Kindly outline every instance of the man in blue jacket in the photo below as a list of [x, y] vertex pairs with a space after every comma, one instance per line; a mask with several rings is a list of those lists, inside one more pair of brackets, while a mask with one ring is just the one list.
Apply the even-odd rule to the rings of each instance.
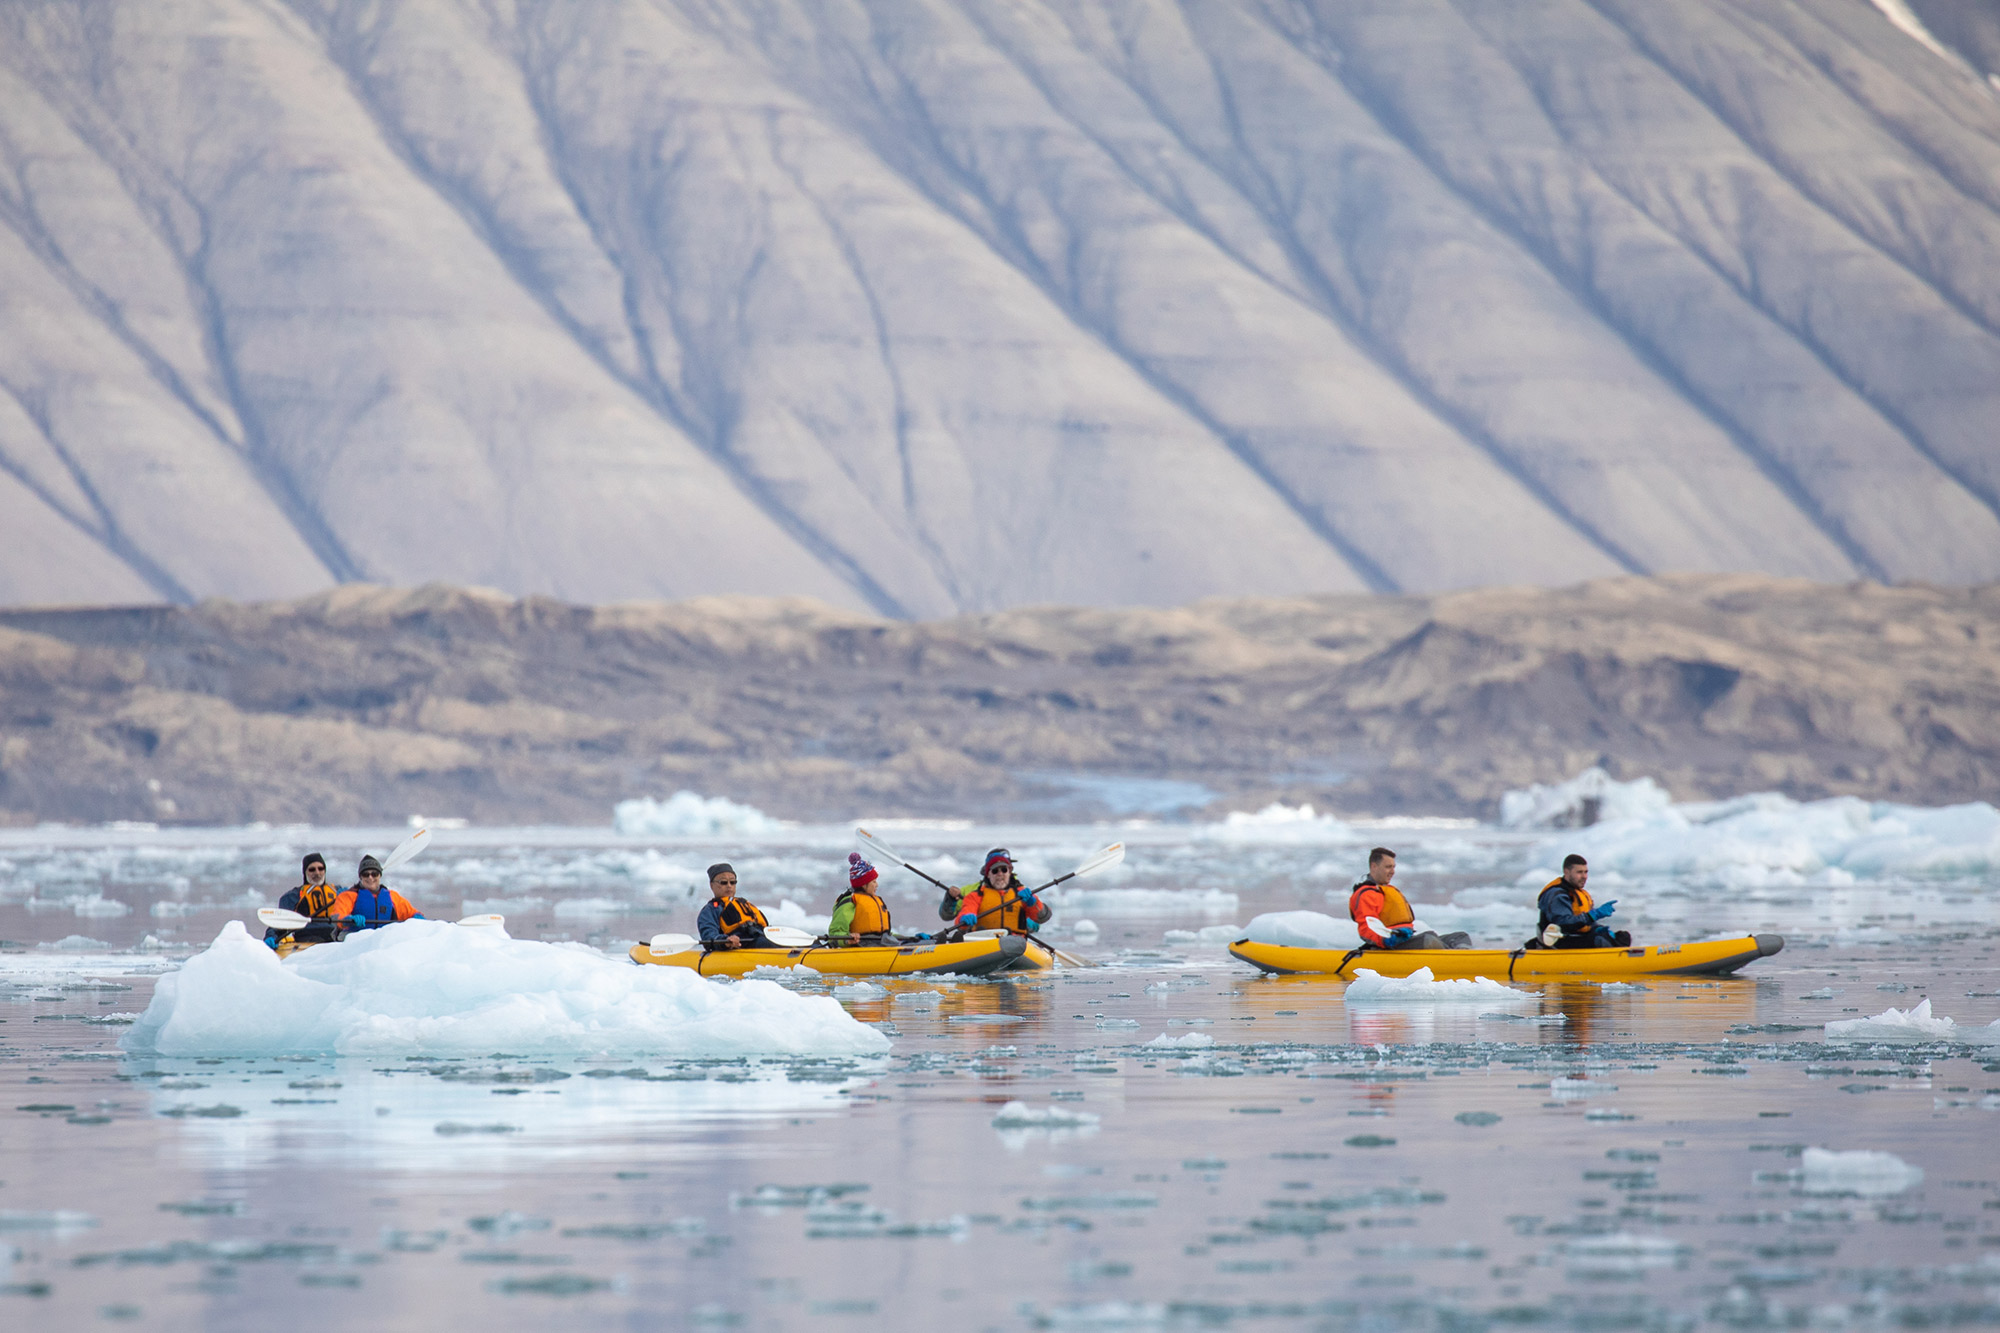
[[1615, 899], [1597, 906], [1585, 887], [1589, 872], [1586, 858], [1572, 852], [1564, 859], [1562, 875], [1544, 887], [1538, 898], [1539, 913], [1538, 940], [1543, 947], [1564, 948], [1629, 947], [1632, 938], [1627, 931], [1613, 931], [1599, 924], [1616, 910]]

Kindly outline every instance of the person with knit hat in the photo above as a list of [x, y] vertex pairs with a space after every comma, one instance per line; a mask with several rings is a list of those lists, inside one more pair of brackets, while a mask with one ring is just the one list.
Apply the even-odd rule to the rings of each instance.
[[698, 933], [703, 946], [708, 950], [750, 947], [773, 947], [765, 932], [768, 920], [755, 905], [737, 895], [738, 877], [730, 863], [722, 862], [710, 866], [707, 871], [712, 897], [698, 915]]
[[315, 852], [305, 855], [302, 863], [303, 883], [282, 895], [278, 904], [281, 909], [296, 912], [314, 919], [314, 924], [290, 932], [268, 927], [265, 933], [265, 943], [275, 949], [282, 938], [289, 938], [298, 943], [330, 941], [338, 936], [339, 928], [332, 918], [331, 907], [341, 891], [339, 886], [327, 883], [325, 856]]
[[382, 883], [382, 866], [373, 855], [364, 855], [359, 863], [357, 885], [340, 894], [335, 900], [328, 914], [337, 920], [345, 918], [348, 930], [372, 929], [422, 916], [404, 897]]
[[1002, 847], [990, 850], [983, 863], [980, 882], [959, 889], [955, 897], [948, 892], [940, 905], [940, 916], [962, 932], [1002, 928], [1014, 934], [1029, 935], [1053, 915], [1051, 907], [1040, 901], [1015, 873], [1011, 853]]
[[891, 913], [879, 892], [879, 876], [876, 868], [858, 853], [848, 855], [848, 889], [836, 899], [829, 928], [829, 939], [836, 945], [868, 944], [873, 945], [902, 943], [892, 932]]

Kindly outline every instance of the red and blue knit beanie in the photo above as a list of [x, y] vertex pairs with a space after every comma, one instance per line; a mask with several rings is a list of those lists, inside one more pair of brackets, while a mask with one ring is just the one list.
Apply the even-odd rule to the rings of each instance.
[[997, 863], [1005, 863], [1011, 868], [1013, 864], [1010, 853], [1005, 848], [995, 848], [988, 853], [982, 866], [982, 876]]
[[877, 869], [858, 853], [850, 853], [848, 859], [848, 870], [851, 889], [857, 889], [876, 880], [878, 876]]

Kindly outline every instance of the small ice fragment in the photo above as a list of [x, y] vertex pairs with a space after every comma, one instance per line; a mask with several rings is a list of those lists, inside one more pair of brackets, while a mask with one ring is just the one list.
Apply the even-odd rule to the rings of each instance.
[[1870, 1150], [1836, 1151], [1809, 1146], [1803, 1152], [1800, 1190], [1808, 1194], [1882, 1197], [1899, 1193], [1921, 1183], [1925, 1173], [1891, 1153]]
[[78, 1211], [66, 1210], [33, 1211], [15, 1210], [0, 1210], [0, 1233], [15, 1232], [43, 1233], [58, 1237], [66, 1237], [96, 1227], [99, 1223], [94, 1216]]
[[1637, 1115], [1624, 1113], [1616, 1108], [1594, 1107], [1585, 1112], [1585, 1119], [1591, 1121], [1622, 1121], [1637, 1120]]
[[1878, 1015], [1859, 1019], [1830, 1021], [1825, 1026], [1825, 1037], [1831, 1041], [1957, 1041], [1977, 1043], [2000, 1039], [2000, 1023], [1996, 1025], [1990, 1038], [1984, 1029], [1960, 1030], [1952, 1017], [1933, 1017], [1930, 1000], [1926, 998], [1909, 1010], [1888, 1009]]
[[887, 988], [872, 982], [861, 981], [835, 986], [832, 993], [836, 999], [849, 1001], [875, 999], [889, 994]]
[[748, 979], [755, 979], [780, 981], [815, 980], [822, 976], [818, 971], [804, 965], [792, 966], [783, 966], [768, 964], [761, 964], [743, 975]]
[[1100, 1117], [1094, 1114], [1055, 1106], [1035, 1107], [1020, 1101], [1009, 1101], [994, 1117], [990, 1123], [995, 1129], [1077, 1129], [1100, 1125]]
[[1604, 993], [1637, 992], [1646, 992], [1652, 990], [1649, 986], [1639, 983], [1608, 982], [1600, 984], [1600, 991]]
[[1163, 1033], [1145, 1045], [1149, 1048], [1180, 1049], [1213, 1047], [1217, 1044], [1215, 1038], [1207, 1034], [1196, 1032], [1189, 1032], [1177, 1037]]
[[1559, 1100], [1570, 1098], [1582, 1098], [1617, 1090], [1617, 1085], [1591, 1080], [1587, 1078], [1579, 1079], [1559, 1076], [1551, 1080], [1550, 1089], [1552, 1095]]
[[1392, 1003], [1409, 1002], [1432, 1003], [1539, 1003], [1539, 996], [1531, 992], [1521, 991], [1486, 978], [1436, 981], [1430, 968], [1422, 967], [1403, 978], [1388, 978], [1366, 968], [1357, 968], [1354, 980], [1348, 985], [1342, 996], [1345, 1003]]
[[1469, 1111], [1458, 1113], [1454, 1118], [1457, 1123], [1475, 1127], [1489, 1126], [1500, 1122], [1503, 1117], [1499, 1114], [1486, 1111]]
[[1076, 922], [1071, 928], [1071, 935], [1079, 941], [1083, 941], [1099, 937], [1100, 929], [1094, 921], [1084, 919]]
[[935, 990], [897, 992], [892, 1003], [916, 1009], [935, 1009], [942, 1003], [943, 992]]
[[1095, 1026], [1100, 1030], [1136, 1028], [1140, 1025], [1137, 1019], [1098, 1016]]
[[1803, 993], [1796, 998], [1802, 999], [1819, 1000], [1835, 998], [1836, 993], [1831, 987], [1823, 987], [1816, 990]]

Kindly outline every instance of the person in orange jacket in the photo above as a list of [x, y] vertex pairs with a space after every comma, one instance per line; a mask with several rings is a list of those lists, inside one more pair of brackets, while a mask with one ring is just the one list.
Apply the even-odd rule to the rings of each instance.
[[1052, 909], [1044, 903], [1015, 875], [1011, 855], [1006, 849], [996, 848], [988, 853], [982, 868], [981, 882], [961, 888], [956, 904], [946, 904], [946, 913], [960, 931], [1003, 929], [1022, 935], [1030, 934], [1053, 915]]
[[1470, 937], [1463, 931], [1441, 936], [1417, 922], [1408, 899], [1392, 883], [1396, 870], [1396, 852], [1378, 846], [1370, 851], [1368, 877], [1350, 889], [1349, 913], [1365, 946], [1383, 949], [1441, 949], [1470, 947]]
[[373, 855], [364, 855], [360, 861], [356, 885], [341, 893], [334, 901], [328, 915], [336, 920], [346, 919], [349, 930], [371, 929], [422, 916], [403, 896], [382, 884], [382, 866]]

